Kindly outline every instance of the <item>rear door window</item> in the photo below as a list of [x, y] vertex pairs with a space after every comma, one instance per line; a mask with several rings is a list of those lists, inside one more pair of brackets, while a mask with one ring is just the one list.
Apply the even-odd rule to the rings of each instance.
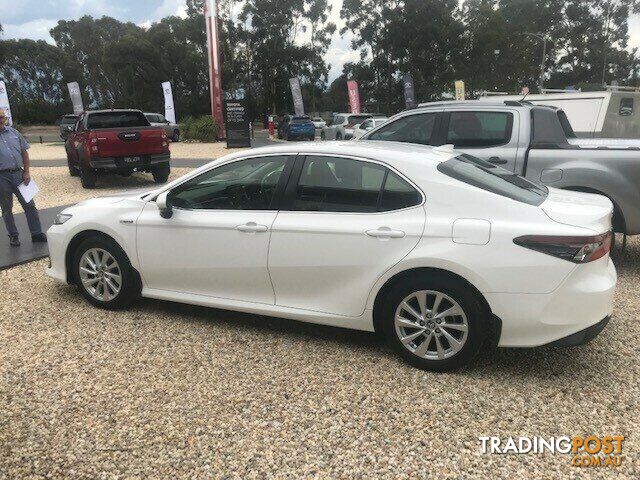
[[437, 168], [442, 173], [455, 179], [484, 190], [524, 203], [537, 206], [543, 203], [548, 195], [548, 188], [481, 159], [467, 154], [463, 154], [439, 164]]
[[452, 111], [449, 116], [449, 120], [446, 137], [446, 143], [451, 144], [459, 148], [477, 148], [498, 146], [503, 145], [509, 142], [511, 138], [513, 122], [513, 114], [509, 112], [492, 112], [488, 111], [484, 112], [474, 111]]
[[426, 145], [430, 144], [433, 135], [435, 122], [437, 113], [423, 113], [405, 116], [387, 124], [371, 134], [367, 138], [368, 140], [389, 141], [422, 144]]

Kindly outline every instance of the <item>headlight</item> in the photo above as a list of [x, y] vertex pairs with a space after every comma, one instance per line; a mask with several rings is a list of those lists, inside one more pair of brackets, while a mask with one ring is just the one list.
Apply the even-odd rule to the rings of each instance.
[[64, 213], [60, 213], [55, 217], [54, 224], [55, 225], [61, 225], [68, 221], [73, 216], [70, 214]]

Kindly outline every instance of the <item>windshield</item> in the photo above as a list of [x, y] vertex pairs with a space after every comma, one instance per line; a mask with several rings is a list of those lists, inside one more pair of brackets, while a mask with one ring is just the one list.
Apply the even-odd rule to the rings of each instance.
[[150, 126], [149, 122], [142, 112], [130, 111], [112, 111], [110, 112], [99, 112], [90, 114], [88, 118], [87, 127], [89, 129], [118, 128], [137, 127]]
[[480, 159], [467, 154], [462, 154], [438, 165], [438, 170], [451, 177], [484, 190], [521, 202], [536, 206], [542, 204], [548, 195], [548, 188], [543, 185], [533, 182], [512, 172]]
[[348, 119], [348, 124], [350, 125], [354, 125], [359, 124], [368, 119], [371, 118], [371, 115], [351, 115]]
[[306, 124], [311, 122], [310, 118], [308, 117], [294, 117], [291, 121], [292, 124]]

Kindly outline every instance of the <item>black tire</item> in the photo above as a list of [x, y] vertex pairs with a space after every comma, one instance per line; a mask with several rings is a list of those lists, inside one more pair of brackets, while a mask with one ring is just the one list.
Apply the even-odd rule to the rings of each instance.
[[86, 189], [94, 189], [97, 181], [97, 172], [91, 168], [81, 167], [79, 175], [81, 180], [82, 187]]
[[72, 163], [69, 153], [65, 149], [67, 160], [68, 167], [70, 175], [70, 176], [75, 177], [79, 176], [80, 173], [77, 168]]
[[179, 130], [175, 129], [177, 130], [174, 130], [172, 138], [171, 137], [172, 142], [179, 142], [180, 136]]
[[[118, 244], [113, 240], [105, 236], [96, 235], [83, 240], [77, 248], [73, 255], [73, 270], [74, 280], [81, 293], [89, 303], [96, 307], [111, 310], [115, 310], [124, 308], [140, 297], [141, 287], [139, 276], [132, 266], [126, 254]], [[84, 253], [92, 249], [100, 249], [109, 253], [117, 262], [122, 282], [118, 293], [112, 298], [107, 301], [102, 301], [96, 298], [89, 292], [80, 279], [80, 262]]]
[[161, 184], [166, 183], [170, 174], [170, 166], [168, 163], [153, 168], [152, 173], [155, 183]]
[[325, 141], [326, 140], [326, 136], [324, 131], [322, 131], [320, 137], [322, 141]]
[[337, 133], [335, 139], [336, 141], [340, 141], [344, 138], [342, 138], [342, 134], [341, 133]]
[[[380, 325], [383, 334], [391, 346], [410, 364], [421, 369], [442, 372], [457, 369], [470, 362], [478, 353], [491, 331], [486, 312], [480, 301], [470, 289], [461, 281], [453, 277], [441, 274], [421, 275], [412, 278], [408, 278], [390, 289], [380, 309]], [[423, 290], [430, 290], [440, 292], [454, 300], [462, 309], [466, 317], [467, 323], [466, 338], [460, 350], [447, 358], [439, 359], [429, 359], [416, 355], [406, 346], [402, 343], [396, 330], [395, 322], [396, 310], [404, 299], [411, 294]], [[453, 350], [452, 345], [442, 333], [435, 334], [436, 331], [442, 332], [442, 325], [435, 325], [435, 329], [425, 331], [438, 336], [440, 343], [445, 352]], [[432, 351], [436, 346], [436, 338], [431, 338], [429, 344]], [[415, 339], [421, 342], [427, 337], [420, 336]], [[450, 334], [457, 331], [447, 329], [446, 331]], [[441, 308], [447, 308], [447, 304], [441, 304]], [[427, 308], [429, 308], [428, 302], [433, 300], [427, 300]], [[430, 321], [425, 318], [425, 323]], [[412, 347], [417, 344], [411, 343]]]

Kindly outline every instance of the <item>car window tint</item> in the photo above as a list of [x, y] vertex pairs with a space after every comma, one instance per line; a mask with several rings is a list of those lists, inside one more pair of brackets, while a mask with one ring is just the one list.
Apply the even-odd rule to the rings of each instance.
[[102, 112], [92, 113], [88, 115], [87, 125], [87, 129], [116, 128], [140, 127], [149, 126], [150, 123], [142, 112], [130, 111], [111, 111], [109, 112]]
[[378, 210], [381, 211], [387, 211], [400, 209], [418, 205], [422, 203], [422, 197], [420, 193], [405, 180], [395, 173], [389, 170], [385, 183]]
[[632, 98], [621, 98], [619, 108], [619, 115], [622, 116], [629, 116], [633, 114], [633, 109], [634, 99]]
[[386, 169], [380, 165], [350, 159], [334, 157], [308, 156], [305, 161], [297, 187], [292, 208], [299, 211], [354, 212], [374, 212], [377, 208], [378, 200]]
[[508, 112], [484, 112], [462, 111], [460, 112], [451, 112], [447, 132], [446, 143], [452, 144], [456, 147], [490, 147], [505, 144], [510, 140], [513, 121], [513, 115]]
[[439, 164], [437, 170], [455, 179], [484, 190], [521, 202], [537, 206], [543, 203], [548, 195], [548, 188], [540, 184], [533, 182], [510, 171], [497, 166], [491, 163], [467, 154], [463, 154]]
[[221, 166], [200, 175], [175, 188], [170, 192], [169, 199], [174, 207], [190, 209], [260, 210], [270, 209], [276, 188], [287, 160], [287, 156], [275, 156], [242, 160]]
[[428, 145], [432, 138], [436, 116], [435, 112], [410, 115], [398, 119], [382, 127], [378, 130], [367, 137], [368, 140], [395, 141], [399, 142], [423, 144]]

